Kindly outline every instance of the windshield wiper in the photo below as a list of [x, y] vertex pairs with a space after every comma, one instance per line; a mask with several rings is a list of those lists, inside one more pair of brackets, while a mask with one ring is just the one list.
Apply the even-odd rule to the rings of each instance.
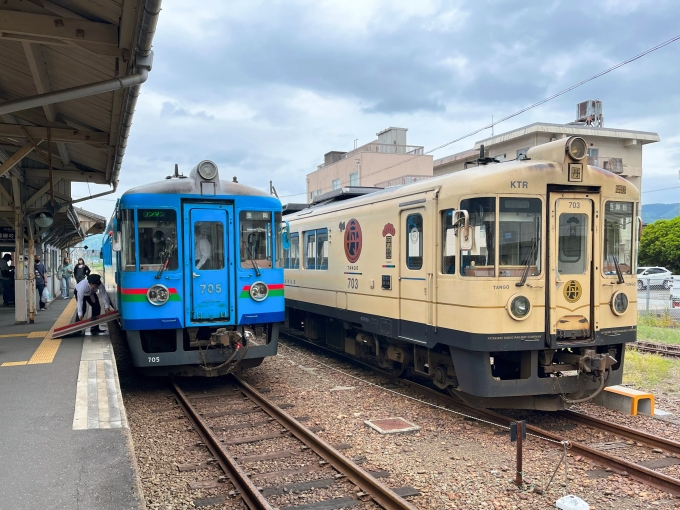
[[250, 234], [248, 237], [248, 254], [251, 262], [256, 273], [256, 276], [260, 278], [261, 274], [259, 267], [255, 261], [253, 253], [253, 247], [251, 243], [251, 239], [254, 234]]
[[531, 265], [532, 261], [534, 261], [540, 239], [540, 227], [539, 218], [536, 218], [536, 235], [532, 239], [532, 244], [531, 251], [526, 261], [522, 276], [519, 282], [515, 284], [518, 287], [524, 286], [526, 282]]
[[165, 252], [166, 256], [164, 261], [155, 277], [155, 279], [160, 279], [164, 271], [167, 269], [169, 262], [174, 250], [174, 247], [171, 241], [169, 242], [169, 246]]
[[623, 284], [624, 282], [623, 274], [622, 273], [618, 260], [616, 256], [612, 255], [616, 271], [617, 277], [618, 279], [617, 284]]

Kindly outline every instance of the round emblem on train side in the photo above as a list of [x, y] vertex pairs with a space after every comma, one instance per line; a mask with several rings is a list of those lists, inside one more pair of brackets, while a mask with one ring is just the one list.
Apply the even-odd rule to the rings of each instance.
[[579, 282], [575, 280], [570, 280], [565, 285], [563, 293], [565, 298], [568, 302], [573, 303], [579, 300], [582, 294], [582, 288]]
[[362, 231], [359, 223], [356, 219], [352, 219], [347, 222], [344, 234], [344, 249], [347, 260], [351, 263], [356, 263], [360, 256], [362, 248]]

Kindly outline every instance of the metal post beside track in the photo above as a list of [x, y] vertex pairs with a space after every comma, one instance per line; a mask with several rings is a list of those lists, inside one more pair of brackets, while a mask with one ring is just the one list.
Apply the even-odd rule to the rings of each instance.
[[526, 420], [521, 420], [523, 421], [510, 423], [510, 436], [511, 442], [516, 442], [516, 475], [515, 484], [520, 488], [523, 484], [523, 460], [522, 455], [523, 441], [526, 437]]

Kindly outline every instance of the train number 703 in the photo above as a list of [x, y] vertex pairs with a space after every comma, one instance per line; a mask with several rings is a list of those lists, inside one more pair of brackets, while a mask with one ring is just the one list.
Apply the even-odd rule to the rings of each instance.
[[348, 278], [348, 288], [358, 290], [359, 287], [358, 280], [357, 278]]

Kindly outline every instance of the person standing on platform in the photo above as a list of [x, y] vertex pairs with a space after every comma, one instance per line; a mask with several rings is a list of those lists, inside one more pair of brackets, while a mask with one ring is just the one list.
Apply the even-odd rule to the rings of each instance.
[[74, 295], [79, 283], [85, 279], [91, 272], [90, 268], [85, 264], [83, 259], [79, 258], [75, 267], [74, 268], [74, 276], [76, 280], [76, 286], [74, 289]]
[[43, 301], [42, 296], [43, 290], [45, 289], [46, 279], [45, 280], [46, 269], [44, 265], [41, 261], [40, 256], [36, 255], [34, 261], [35, 282], [39, 297], [39, 311], [45, 310], [47, 304]]
[[[113, 308], [109, 298], [101, 281], [100, 275], [96, 274], [89, 274], [87, 278], [80, 281], [75, 288], [75, 293], [77, 297], [77, 307], [78, 321], [83, 320], [87, 310], [88, 303], [92, 309], [92, 318], [94, 319], [101, 314], [101, 307], [100, 300], [103, 301], [106, 313]], [[90, 328], [91, 334], [98, 334], [104, 332], [98, 325]]]
[[69, 257], [64, 257], [62, 263], [59, 267], [57, 271], [57, 275], [61, 280], [61, 289], [62, 299], [69, 299], [69, 288], [71, 276], [73, 275], [73, 269], [68, 258]]
[[4, 306], [9, 306], [10, 303], [14, 301], [14, 297], [9, 295], [11, 288], [11, 282], [10, 278], [11, 274], [10, 269], [11, 254], [7, 253], [0, 259], [0, 281], [2, 285], [3, 302]]

